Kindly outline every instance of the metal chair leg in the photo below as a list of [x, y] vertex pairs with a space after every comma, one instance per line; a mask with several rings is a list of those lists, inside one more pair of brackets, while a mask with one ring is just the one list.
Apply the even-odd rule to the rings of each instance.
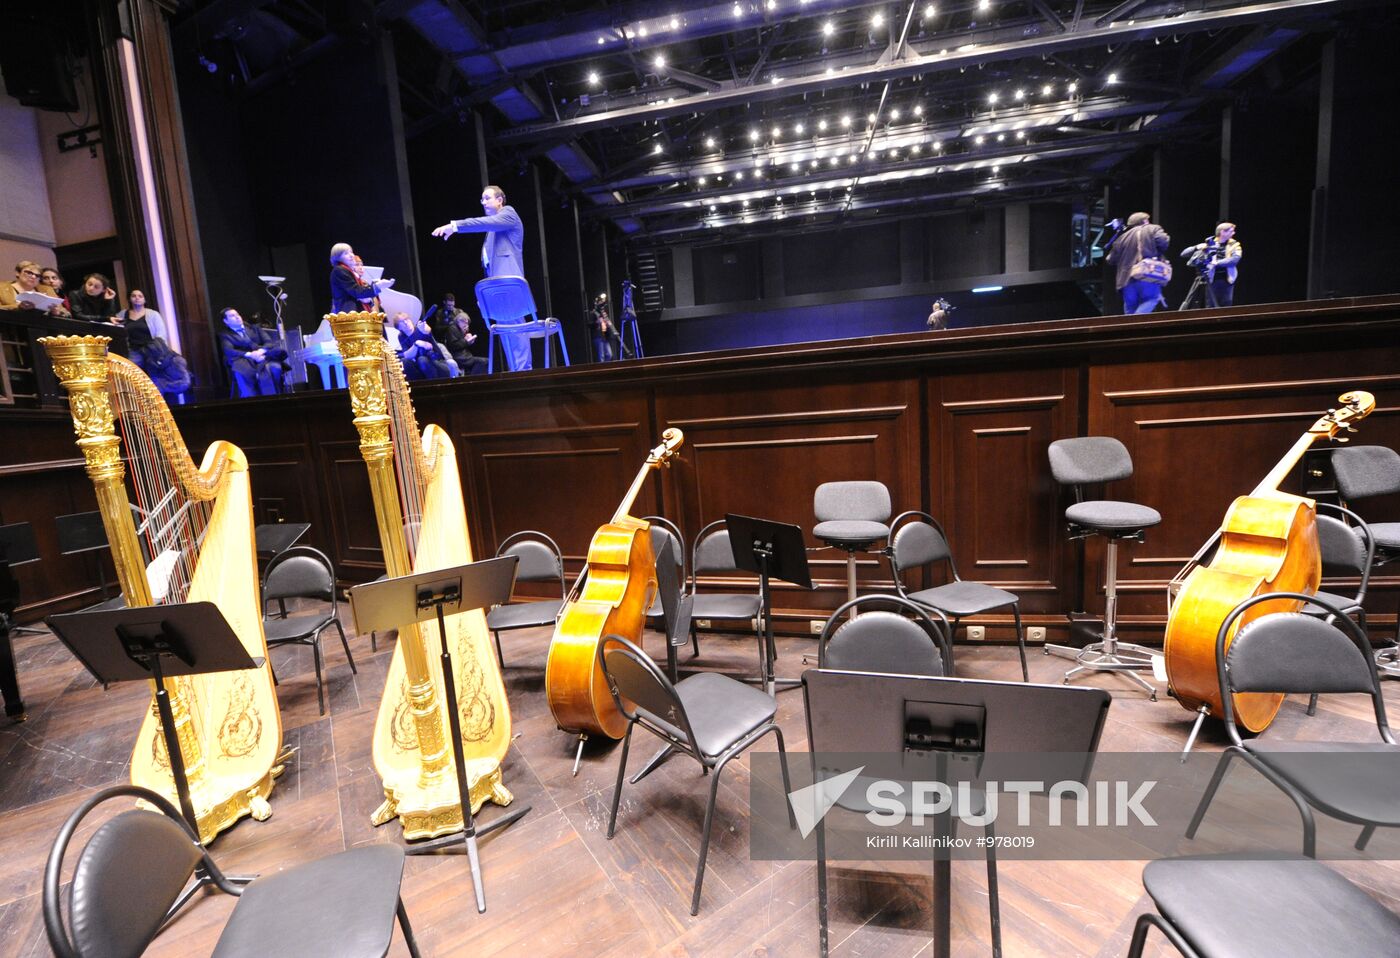
[[338, 630], [345, 654], [352, 670], [352, 674], [357, 674], [358, 670], [353, 660], [345, 631], [337, 618], [332, 622]]
[[988, 889], [988, 902], [993, 958], [1001, 958], [1002, 948], [1000, 923], [998, 879], [995, 852], [995, 835], [990, 821], [984, 827], [985, 836], [988, 840], [986, 848], [986, 858]]
[[1013, 612], [1014, 622], [1019, 649], [1020, 662], [1023, 674], [1023, 682], [1029, 682], [1025, 636], [1019, 612], [1019, 603], [1013, 603], [1011, 607]]
[[612, 839], [614, 835], [616, 819], [620, 801], [620, 796], [625, 778], [625, 771], [630, 745], [631, 736], [635, 723], [629, 723], [625, 736], [619, 763], [617, 779], [615, 785], [614, 795], [612, 800], [607, 838]]
[[411, 958], [422, 958], [401, 898], [397, 902], [396, 914]]
[[498, 663], [500, 667], [504, 668], [503, 654], [500, 640], [499, 631], [493, 630], [492, 634], [493, 634], [495, 644], [498, 655]]
[[704, 821], [691, 909], [691, 916], [698, 915], [705, 866], [707, 858], [715, 807], [717, 802], [717, 791], [720, 774], [726, 760], [722, 760], [715, 768], [711, 779], [708, 801]]
[[825, 856], [825, 848], [824, 825], [820, 820], [816, 826], [818, 902], [819, 918], [819, 958], [828, 958], [828, 928], [829, 924], [828, 905], [828, 880]]
[[314, 664], [316, 676], [319, 709], [320, 715], [326, 715], [326, 710], [324, 692], [322, 652], [319, 632], [312, 642]]
[[1230, 762], [1235, 756], [1234, 748], [1228, 748], [1222, 755], [1213, 774], [1212, 778], [1185, 833], [1186, 839], [1193, 839], [1216, 792], [1222, 780]]
[[1376, 830], [1376, 825], [1368, 825], [1364, 827], [1357, 840], [1354, 847], [1359, 851], [1363, 851]]

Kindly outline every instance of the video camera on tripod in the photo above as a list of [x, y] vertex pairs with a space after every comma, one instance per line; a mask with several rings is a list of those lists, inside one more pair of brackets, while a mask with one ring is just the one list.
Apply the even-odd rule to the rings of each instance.
[[1188, 267], [1196, 269], [1200, 273], [1207, 273], [1214, 264], [1225, 257], [1226, 251], [1224, 246], [1216, 244], [1212, 241], [1188, 247], [1181, 252], [1180, 257], [1185, 260]]

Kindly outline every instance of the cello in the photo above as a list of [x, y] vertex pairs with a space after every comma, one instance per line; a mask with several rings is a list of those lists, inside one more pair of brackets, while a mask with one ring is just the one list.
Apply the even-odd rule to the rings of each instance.
[[610, 521], [596, 531], [590, 543], [584, 576], [565, 602], [549, 648], [545, 679], [547, 701], [560, 730], [581, 735], [580, 747], [589, 734], [601, 734], [617, 740], [626, 732], [626, 721], [616, 707], [597, 661], [597, 649], [605, 636], [617, 635], [639, 644], [647, 613], [657, 589], [649, 522], [628, 514], [650, 471], [667, 463], [684, 440], [681, 430], [670, 427], [663, 432], [661, 444], [652, 449]]
[[[1321, 562], [1313, 500], [1279, 491], [1278, 486], [1310, 447], [1319, 439], [1336, 437], [1341, 430], [1354, 431], [1352, 422], [1368, 416], [1376, 405], [1373, 395], [1356, 389], [1339, 397], [1343, 405], [1317, 420], [1249, 495], [1237, 498], [1228, 509], [1215, 540], [1215, 552], [1209, 561], [1190, 570], [1169, 613], [1164, 646], [1165, 664], [1172, 693], [1185, 709], [1199, 713], [1187, 745], [1188, 752], [1206, 715], [1223, 713], [1217, 670], [1216, 647], [1219, 626], [1239, 603], [1253, 596], [1273, 592], [1315, 593], [1321, 580]], [[1283, 693], [1234, 693], [1235, 723], [1253, 733], [1261, 732], [1271, 723], [1283, 701]], [[1236, 621], [1226, 643], [1246, 623], [1269, 613], [1297, 611], [1303, 603], [1293, 600], [1277, 600], [1254, 605]]]

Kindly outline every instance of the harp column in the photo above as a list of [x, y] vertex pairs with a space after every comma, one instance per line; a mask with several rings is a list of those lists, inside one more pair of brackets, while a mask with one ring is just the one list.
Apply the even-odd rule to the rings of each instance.
[[[394, 578], [412, 573], [404, 531], [402, 506], [399, 499], [383, 369], [384, 353], [382, 313], [338, 313], [328, 317], [342, 353], [362, 456], [367, 464], [387, 573]], [[444, 719], [416, 624], [401, 628], [400, 645], [409, 682], [409, 698], [422, 761], [420, 768], [420, 785], [427, 790], [443, 782], [451, 760]], [[393, 796], [374, 817], [376, 825], [394, 817]]]
[[[119, 583], [129, 607], [153, 606], [143, 555], [131, 515], [125, 483], [125, 470], [110, 397], [107, 358], [109, 336], [64, 336], [39, 339], [50, 357], [56, 377], [69, 395], [71, 414], [88, 475], [93, 483]], [[165, 680], [191, 793], [199, 795], [206, 767], [201, 740], [195, 729], [182, 683], [176, 679]], [[157, 746], [164, 754], [164, 742], [157, 738]], [[154, 694], [151, 709], [156, 712]]]

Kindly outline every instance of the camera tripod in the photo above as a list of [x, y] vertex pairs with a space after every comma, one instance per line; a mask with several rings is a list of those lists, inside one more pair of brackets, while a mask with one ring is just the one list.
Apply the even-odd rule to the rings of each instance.
[[1199, 308], [1217, 308], [1218, 304], [1205, 266], [1198, 266], [1196, 270], [1196, 276], [1178, 311], [1185, 311], [1192, 308], [1198, 293], [1202, 294], [1202, 302]]

